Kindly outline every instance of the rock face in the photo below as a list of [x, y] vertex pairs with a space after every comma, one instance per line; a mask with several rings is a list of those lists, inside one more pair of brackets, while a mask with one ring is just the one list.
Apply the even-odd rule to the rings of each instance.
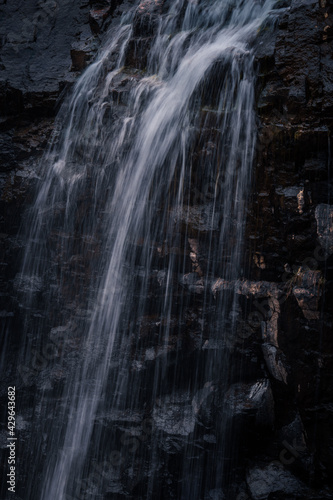
[[286, 495], [293, 494], [296, 498], [305, 493], [304, 492], [301, 483], [294, 478], [290, 473], [284, 470], [281, 464], [276, 464], [272, 463], [263, 469], [259, 468], [250, 469], [247, 476], [247, 480], [252, 497], [255, 500], [267, 500], [272, 493], [281, 492]]
[[[328, 471], [332, 466], [331, 435], [325, 422], [331, 421], [332, 415], [328, 402], [332, 397], [330, 386], [332, 363], [332, 310], [328, 303], [332, 298], [332, 249], [331, 245], [332, 223], [331, 153], [332, 107], [332, 3], [328, 1], [299, 1], [284, 2], [285, 9], [275, 27], [267, 26], [267, 34], [262, 33], [263, 45], [268, 37], [267, 49], [259, 46], [258, 56], [260, 67], [258, 108], [261, 120], [257, 161], [257, 178], [249, 224], [248, 238], [252, 240], [249, 254], [252, 264], [252, 277], [282, 283], [286, 287], [276, 306], [268, 302], [256, 305], [259, 317], [264, 323], [262, 327], [264, 342], [262, 346], [265, 362], [271, 376], [280, 383], [286, 384], [286, 389], [299, 411], [308, 436], [306, 441], [314, 464], [321, 464], [323, 476], [327, 477]], [[278, 407], [287, 397], [280, 388], [274, 396]], [[301, 464], [300, 454], [296, 453], [292, 467], [312, 468]], [[322, 431], [315, 437], [315, 421], [322, 423]], [[261, 255], [266, 264], [264, 270], [256, 263]], [[317, 469], [313, 476], [314, 483], [319, 478]], [[280, 410], [278, 414], [286, 419], [286, 412]], [[251, 219], [258, 224], [256, 229]]]
[[[75, 75], [71, 74], [71, 45], [80, 37], [85, 36], [87, 44], [92, 36], [87, 22], [88, 6], [85, 2], [71, 2], [67, 0], [47, 0], [35, 3], [22, 1], [13, 3], [7, 2], [1, 4], [1, 17], [4, 21], [1, 34], [2, 38], [0, 80], [4, 83], [1, 95], [2, 108], [12, 114], [25, 108], [37, 105], [45, 111], [46, 106], [43, 102], [47, 95], [52, 96], [54, 104], [60, 91], [58, 86], [75, 81]], [[13, 95], [12, 102], [15, 106], [9, 106], [8, 96]]]
[[[228, 416], [232, 418], [238, 415], [244, 415], [248, 414], [254, 416], [256, 425], [264, 427], [272, 427], [274, 420], [274, 400], [269, 381], [267, 380], [261, 380], [254, 384], [233, 384], [227, 392], [225, 396], [226, 403], [225, 406], [225, 410]], [[244, 427], [247, 427], [245, 423]]]
[[328, 258], [333, 252], [333, 207], [329, 205], [324, 204], [320, 204], [316, 206], [315, 215], [317, 224], [317, 228], [318, 240]]
[[[141, 407], [125, 412], [99, 415], [97, 429], [115, 428], [117, 443], [107, 471], [94, 472], [96, 481], [105, 481], [106, 498], [140, 498], [149, 473], [140, 451], [152, 435], [156, 444], [156, 468], [167, 498], [177, 498], [177, 469], [190, 438], [195, 444], [188, 455], [210, 471], [210, 454], [233, 445], [222, 443], [216, 425], [221, 419], [240, 431], [239, 458], [233, 464], [238, 480], [225, 491], [212, 485], [207, 499], [332, 499], [333, 435], [332, 427], [333, 319], [333, 206], [331, 142], [333, 122], [333, 4], [327, 0], [284, 0], [276, 3], [281, 10], [260, 31], [257, 42], [257, 97], [259, 132], [255, 164], [255, 178], [248, 210], [243, 281], [229, 282], [216, 276], [209, 282], [204, 281], [209, 241], [218, 228], [218, 213], [211, 219], [212, 198], [209, 191], [197, 194], [194, 186], [188, 198], [193, 202], [189, 211], [172, 214], [181, 231], [189, 230], [185, 245], [151, 243], [157, 271], [149, 280], [153, 310], [141, 318], [137, 338], [129, 339], [129, 349], [133, 349], [132, 371], [140, 376], [149, 392], [155, 368], [160, 362], [166, 365], [165, 395], [151, 408], [145, 408], [143, 393]], [[68, 0], [16, 1], [0, 1], [1, 28], [0, 35], [0, 146], [1, 216], [0, 244], [2, 276], [1, 281], [1, 321], [13, 348], [3, 382], [10, 386], [22, 324], [20, 297], [26, 289], [43, 299], [44, 290], [38, 279], [18, 275], [24, 242], [17, 237], [25, 209], [31, 204], [39, 174], [37, 161], [48, 146], [57, 106], [67, 86], [72, 85], [95, 55], [107, 29], [119, 22], [119, 14], [129, 8], [131, 1], [72, 2]], [[68, 289], [61, 326], [50, 322], [42, 357], [36, 346], [33, 365], [20, 370], [20, 385], [31, 388], [31, 399], [61, 386], [80, 346], [80, 323], [90, 312], [87, 304], [71, 301], [77, 290]], [[168, 3], [161, 0], [141, 0], [136, 13], [124, 71], [117, 76], [112, 94], [121, 114], [126, 105], [130, 88], [144, 76], [147, 52], [158, 27], [158, 17]], [[234, 360], [227, 387], [222, 387], [216, 372], [192, 395], [185, 389], [189, 374], [209, 352], [224, 360], [225, 351]], [[162, 319], [153, 309], [156, 296], [163, 296], [169, 278], [180, 298], [170, 319], [169, 339], [158, 338]], [[85, 242], [85, 255], [74, 254], [64, 269], [79, 288], [86, 286], [80, 272], [98, 250], [98, 241], [92, 237]], [[211, 326], [220, 297], [227, 297], [235, 290], [236, 300], [224, 325]], [[183, 276], [167, 276], [161, 264], [168, 259], [178, 259], [187, 270]], [[31, 408], [24, 408], [19, 416], [25, 441], [31, 439]], [[194, 152], [193, 161], [214, 154], [214, 144], [208, 141]], [[207, 129], [215, 127], [214, 109], [203, 107], [202, 121]], [[175, 373], [183, 389], [176, 393], [168, 377], [177, 362], [180, 367]], [[121, 472], [116, 468], [120, 440], [126, 450]], [[112, 360], [115, 370], [119, 369], [123, 346], [118, 346]], [[204, 319], [200, 313], [207, 296], [212, 306]], [[184, 297], [187, 305], [181, 318], [176, 314]], [[229, 324], [235, 325], [230, 336], [222, 334]], [[85, 494], [91, 494], [92, 483], [87, 482]], [[44, 448], [41, 436], [36, 446]], [[208, 450], [203, 461], [200, 450]], [[193, 182], [200, 180], [200, 171]]]

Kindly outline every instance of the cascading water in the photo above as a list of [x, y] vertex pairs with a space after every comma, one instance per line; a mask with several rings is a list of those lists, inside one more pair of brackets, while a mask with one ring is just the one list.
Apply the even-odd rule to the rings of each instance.
[[[205, 499], [208, 493], [229, 484], [235, 451], [222, 402], [232, 368], [229, 345], [237, 322], [237, 301], [231, 288], [216, 300], [210, 288], [214, 278], [221, 277], [228, 283], [242, 277], [242, 245], [255, 142], [253, 39], [272, 8], [272, 0], [163, 1], [151, 2], [160, 10], [144, 70], [131, 68], [128, 61], [136, 58], [132, 41], [142, 13], [149, 12], [149, 2], [143, 2], [123, 19], [121, 26], [112, 29], [97, 61], [85, 71], [59, 113], [57, 134], [43, 162], [45, 175], [34, 206], [26, 217], [31, 227], [21, 275], [16, 282], [26, 311], [26, 344], [20, 361], [25, 367], [50, 339], [55, 347], [44, 370], [56, 383], [47, 385], [45, 373], [33, 406], [36, 434], [29, 446], [34, 461], [27, 465], [26, 498], [57, 499], [152, 498]], [[32, 347], [30, 341], [32, 331], [39, 341]]]

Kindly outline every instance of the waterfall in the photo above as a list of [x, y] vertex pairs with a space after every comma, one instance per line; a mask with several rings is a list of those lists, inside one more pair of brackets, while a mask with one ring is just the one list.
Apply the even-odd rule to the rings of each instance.
[[[231, 472], [235, 445], [231, 444], [222, 403], [232, 366], [230, 347], [237, 320], [237, 300], [231, 289], [215, 299], [211, 289], [214, 278], [221, 277], [229, 283], [242, 277], [244, 262], [242, 250], [256, 134], [254, 106], [254, 41], [274, 2], [270, 0], [158, 0], [142, 2], [123, 17], [120, 26], [112, 27], [95, 62], [85, 70], [59, 112], [53, 139], [42, 161], [42, 177], [35, 203], [26, 216], [27, 248], [17, 286], [25, 312], [25, 340], [20, 360], [26, 367], [47, 342], [55, 347], [42, 369], [57, 383], [46, 384], [47, 375], [42, 375], [37, 399], [32, 403], [37, 436], [30, 445], [33, 463], [28, 464], [27, 498], [53, 499], [156, 498], [204, 499], [209, 491], [224, 487]], [[151, 30], [146, 62], [134, 67], [138, 51], [133, 42], [144, 14], [149, 21], [147, 31]], [[217, 415], [206, 408], [213, 397]], [[165, 467], [171, 476], [159, 485]], [[33, 348], [29, 341], [32, 333], [39, 340]], [[148, 10], [151, 3], [159, 12], [155, 15]], [[167, 494], [170, 477], [176, 478]]]

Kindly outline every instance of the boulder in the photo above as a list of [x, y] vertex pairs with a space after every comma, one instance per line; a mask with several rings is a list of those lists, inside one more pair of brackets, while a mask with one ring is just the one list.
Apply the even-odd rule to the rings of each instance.
[[268, 379], [262, 379], [253, 384], [238, 383], [231, 386], [227, 392], [224, 399], [224, 410], [229, 418], [234, 418], [238, 416], [249, 417], [255, 417], [255, 424], [265, 427], [272, 427], [274, 420], [274, 402], [273, 395], [270, 383]]
[[256, 500], [265, 500], [269, 498], [272, 493], [281, 492], [286, 495], [291, 494], [295, 495], [294, 498], [307, 498], [301, 495], [305, 488], [303, 484], [297, 479], [278, 462], [273, 462], [268, 465], [263, 467], [257, 466], [251, 468], [247, 474], [247, 483], [253, 499]]

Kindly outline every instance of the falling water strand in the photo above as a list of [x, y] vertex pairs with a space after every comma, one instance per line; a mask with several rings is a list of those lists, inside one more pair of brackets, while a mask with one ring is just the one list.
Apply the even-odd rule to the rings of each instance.
[[[164, 290], [154, 306], [163, 320], [158, 323], [158, 340], [161, 351], [168, 348], [173, 329], [172, 324], [176, 302], [181, 316], [191, 286], [203, 289], [202, 319], [214, 302], [208, 287], [217, 275], [228, 282], [241, 277], [242, 245], [256, 134], [254, 110], [254, 56], [252, 46], [258, 30], [269, 14], [273, 2], [252, 0], [203, 1], [193, 2], [178, 0], [160, 15], [156, 35], [149, 51], [145, 74], [142, 70], [130, 71], [127, 62], [137, 11], [132, 12], [131, 23], [112, 29], [99, 57], [83, 74], [59, 114], [57, 136], [44, 159], [46, 174], [30, 216], [31, 229], [21, 277], [22, 283], [27, 275], [42, 283], [49, 279], [51, 305], [45, 308], [50, 311], [55, 297], [60, 301], [68, 282], [67, 269], [58, 261], [74, 263], [78, 241], [89, 249], [90, 241], [99, 241], [90, 259], [89, 293], [85, 300], [90, 316], [80, 322], [80, 351], [73, 355], [74, 362], [62, 359], [63, 367], [69, 370], [52, 423], [52, 403], [46, 403], [44, 433], [47, 437], [47, 450], [40, 496], [43, 500], [74, 498], [80, 483], [103, 447], [103, 437], [95, 428], [100, 411], [124, 411], [137, 409], [145, 380], [138, 361], [133, 362], [130, 344], [138, 335], [140, 319], [152, 309], [150, 289], [152, 276], [156, 276]], [[178, 404], [177, 374], [181, 368], [177, 361], [173, 380], [166, 362], [157, 363], [152, 372], [146, 405], [158, 428], [159, 415], [167, 412], [167, 400]], [[219, 360], [213, 357], [200, 368], [194, 367], [188, 383], [188, 393], [210, 392], [209, 379], [217, 373], [222, 381], [228, 368], [227, 353]], [[195, 149], [210, 118], [214, 120], [213, 150], [194, 165]], [[145, 498], [153, 498], [155, 443], [152, 438], [147, 463], [152, 464]], [[180, 490], [179, 499], [198, 498], [203, 478]], [[230, 311], [230, 301], [220, 300], [216, 321], [221, 325]], [[116, 90], [122, 80], [130, 83], [126, 104], [119, 103]], [[192, 259], [193, 272], [188, 273], [189, 258], [174, 249], [187, 247]], [[26, 301], [33, 305], [34, 295], [32, 291]], [[192, 466], [187, 473], [194, 475], [200, 473]], [[203, 259], [199, 260], [200, 248], [205, 248]], [[96, 492], [91, 492], [89, 498], [100, 498]], [[231, 319], [228, 328], [232, 331], [235, 325]], [[217, 333], [214, 326], [207, 335]], [[179, 282], [184, 292], [179, 297]], [[188, 411], [184, 405], [184, 423]], [[88, 192], [89, 205], [83, 195]], [[189, 435], [193, 431], [190, 418]], [[192, 453], [189, 439], [188, 454]], [[57, 251], [60, 258], [54, 263]]]

